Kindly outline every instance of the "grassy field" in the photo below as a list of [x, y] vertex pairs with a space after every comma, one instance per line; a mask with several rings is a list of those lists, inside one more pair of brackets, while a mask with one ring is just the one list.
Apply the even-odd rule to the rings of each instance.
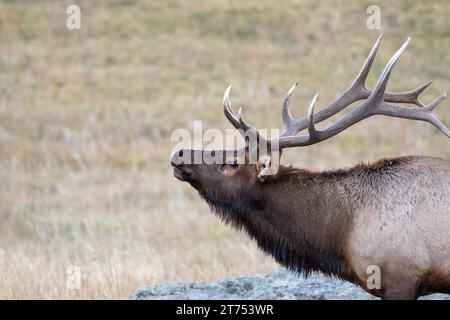
[[[367, 7], [374, 1], [288, 1], [284, 2], [254, 1], [56, 1], [0, 1], [0, 298], [128, 298], [137, 288], [161, 282], [183, 280], [210, 280], [233, 275], [266, 272], [277, 267], [273, 260], [259, 252], [254, 243], [217, 220], [192, 189], [173, 178], [168, 161], [174, 143], [169, 139], [175, 128], [191, 128], [193, 120], [204, 120], [204, 128], [231, 128], [221, 110], [221, 98], [227, 85], [233, 83], [232, 102], [246, 107], [247, 120], [260, 127], [281, 127], [280, 107], [283, 95], [296, 80], [302, 83], [291, 104], [294, 116], [303, 115], [313, 93], [320, 92], [317, 110], [332, 100], [350, 84], [378, 35], [383, 31], [384, 39], [367, 85], [372, 86], [387, 60], [409, 35], [413, 41], [392, 73], [389, 90], [409, 90], [431, 79], [435, 81], [422, 97], [427, 103], [450, 88], [450, 7], [447, 1], [400, 1], [378, 2], [382, 15], [382, 30], [366, 29]], [[287, 151], [282, 161], [313, 169], [330, 169], [389, 156], [412, 154], [432, 155], [450, 159], [449, 141], [430, 124], [378, 117], [365, 121], [331, 140], [312, 147]], [[80, 4], [82, 12], [82, 30], [66, 29], [66, 7], [72, 3]], [[82, 281], [80, 290], [66, 289], [67, 269], [70, 265], [80, 266]], [[448, 99], [435, 111], [445, 123], [450, 124], [450, 103]]]

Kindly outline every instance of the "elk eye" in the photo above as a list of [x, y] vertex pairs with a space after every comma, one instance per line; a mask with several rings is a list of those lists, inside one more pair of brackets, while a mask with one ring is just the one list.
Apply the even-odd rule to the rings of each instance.
[[224, 163], [226, 164], [222, 164], [219, 169], [221, 170], [219, 171], [223, 171], [227, 169], [236, 169], [239, 165], [235, 163]]

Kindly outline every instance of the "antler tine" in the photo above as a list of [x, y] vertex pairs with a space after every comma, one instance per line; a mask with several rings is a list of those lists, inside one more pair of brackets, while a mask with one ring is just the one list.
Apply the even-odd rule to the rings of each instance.
[[233, 111], [229, 97], [229, 94], [232, 86], [230, 84], [225, 91], [223, 101], [224, 112], [227, 118], [232, 124], [240, 133], [244, 138], [244, 139], [248, 139], [248, 134], [255, 134], [260, 140], [264, 139], [257, 129], [253, 127], [245, 121], [242, 117], [242, 108], [239, 108], [237, 116]]
[[381, 100], [382, 100], [384, 95], [388, 80], [391, 72], [395, 64], [398, 60], [407, 47], [410, 41], [410, 37], [408, 37], [404, 44], [401, 46], [391, 58], [388, 62], [380, 77], [377, 82], [373, 91], [369, 97], [367, 98], [370, 99], [374, 96]]
[[[307, 119], [308, 121], [307, 127], [309, 132], [309, 136], [287, 136], [279, 137], [279, 147], [283, 148], [310, 145], [327, 139], [341, 132], [356, 123], [364, 119], [376, 114], [415, 120], [419, 120], [428, 122], [432, 124], [442, 131], [446, 136], [450, 138], [450, 132], [447, 127], [432, 114], [432, 110], [446, 97], [446, 93], [444, 93], [428, 105], [424, 105], [422, 108], [418, 109], [403, 107], [398, 107], [387, 103], [386, 98], [384, 94], [390, 74], [395, 64], [410, 42], [410, 37], [405, 42], [395, 53], [386, 65], [369, 97], [358, 107], [348, 114], [342, 119], [323, 131], [315, 129], [314, 124], [313, 109], [313, 104], [310, 106]], [[413, 91], [424, 90], [429, 83]]]
[[384, 100], [387, 101], [394, 103], [410, 103], [422, 108], [426, 106], [424, 103], [419, 100], [419, 95], [427, 88], [432, 84], [432, 80], [431, 80], [426, 83], [410, 91], [401, 93], [393, 93], [385, 92], [384, 96]]
[[232, 124], [236, 129], [240, 129], [240, 125], [239, 120], [233, 110], [231, 104], [229, 97], [230, 91], [233, 85], [229, 85], [225, 91], [223, 99], [223, 103], [224, 113], [227, 118]]
[[427, 121], [435, 126], [440, 130], [449, 138], [450, 138], [450, 132], [448, 128], [439, 120], [433, 115], [431, 115], [429, 120], [427, 120]]
[[291, 115], [289, 109], [289, 102], [292, 95], [299, 83], [297, 82], [293, 85], [292, 85], [288, 92], [286, 94], [283, 103], [282, 113], [282, 117], [284, 125], [284, 132], [288, 132], [289, 130], [292, 126], [295, 121], [295, 120]]
[[382, 37], [382, 33], [376, 41], [364, 63], [359, 73], [352, 83], [347, 91], [351, 91], [350, 90], [355, 88], [360, 90], [359, 94], [371, 92], [366, 88], [365, 83], [368, 75], [372, 66], [373, 62], [375, 58], [381, 42]]
[[447, 93], [445, 92], [444, 91], [441, 95], [429, 104], [428, 105], [424, 105], [423, 110], [428, 111], [433, 111], [435, 107], [437, 107], [440, 103], [442, 101], [447, 97]]
[[314, 125], [314, 108], [316, 101], [318, 97], [318, 93], [316, 93], [312, 100], [308, 109], [308, 116], [307, 114], [308, 122], [308, 131], [310, 140], [313, 141], [319, 138], [319, 131], [317, 131]]
[[238, 111], [238, 117], [240, 128], [241, 129], [245, 131], [252, 129], [255, 129], [247, 123], [242, 117], [242, 107], [240, 107]]

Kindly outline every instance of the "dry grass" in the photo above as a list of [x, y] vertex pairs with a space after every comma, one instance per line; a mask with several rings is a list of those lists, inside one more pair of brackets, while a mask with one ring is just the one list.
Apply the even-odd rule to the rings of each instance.
[[[216, 219], [191, 188], [176, 181], [171, 174], [167, 159], [173, 146], [169, 136], [176, 127], [191, 127], [193, 119], [202, 119], [207, 127], [230, 128], [220, 110], [221, 95], [228, 83], [234, 83], [233, 101], [245, 106], [253, 123], [262, 127], [280, 125], [279, 107], [282, 96], [294, 81], [300, 80], [302, 85], [293, 102], [295, 116], [305, 112], [304, 106], [316, 90], [321, 92], [318, 109], [332, 99], [349, 84], [379, 32], [367, 30], [365, 25], [367, 1], [292, 1], [273, 4], [268, 1], [132, 1], [75, 1], [82, 6], [82, 31], [70, 31], [65, 28], [65, 7], [73, 1], [0, 1], [0, 298], [126, 298], [139, 287], [165, 281], [186, 280], [209, 280], [237, 274], [265, 272], [276, 267], [272, 259], [260, 253], [253, 243]], [[407, 90], [433, 78], [435, 82], [423, 98], [428, 101], [450, 87], [450, 28], [448, 4], [443, 0], [432, 3], [421, 1], [402, 1], [381, 3], [384, 40], [369, 83], [373, 84], [387, 59], [409, 34], [414, 41], [393, 72], [389, 90]], [[314, 169], [332, 168], [392, 155], [423, 154], [450, 158], [448, 140], [430, 125], [393, 119], [377, 118], [366, 121], [326, 143], [302, 150], [289, 150], [283, 160]], [[66, 267], [78, 264], [82, 272], [81, 290], [67, 290], [66, 285]], [[450, 110], [446, 101], [437, 113], [450, 124]]]

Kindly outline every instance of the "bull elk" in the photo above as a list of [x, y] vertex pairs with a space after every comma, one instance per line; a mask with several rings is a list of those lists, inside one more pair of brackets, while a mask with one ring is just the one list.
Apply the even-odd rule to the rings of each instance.
[[[409, 44], [409, 38], [388, 62], [372, 90], [367, 89], [365, 83], [381, 41], [380, 36], [368, 56], [360, 72], [348, 89], [331, 104], [319, 112], [313, 113], [317, 94], [312, 100], [306, 117], [297, 120], [292, 117], [287, 106], [296, 84], [286, 94], [282, 108], [284, 131], [276, 138], [267, 138], [243, 119], [241, 109], [237, 114], [233, 111], [229, 98], [230, 86], [225, 92], [223, 103], [226, 118], [246, 137], [246, 147], [235, 150], [179, 150], [172, 155], [171, 162], [175, 177], [190, 184], [219, 216], [227, 223], [246, 232], [263, 251], [273, 256], [276, 261], [290, 270], [306, 275], [316, 271], [352, 282], [371, 294], [384, 299], [416, 299], [420, 296], [435, 293], [450, 293], [450, 161], [424, 156], [409, 156], [385, 159], [369, 164], [359, 164], [351, 168], [332, 171], [316, 172], [273, 164], [278, 161], [283, 148], [308, 146], [331, 138], [356, 123], [373, 115], [381, 115], [429, 122], [450, 138], [450, 131], [431, 112], [446, 96], [446, 92], [429, 104], [425, 104], [418, 98], [431, 82], [407, 92], [395, 93], [386, 92], [386, 85], [394, 65]], [[323, 130], [316, 129], [315, 124], [328, 119], [359, 99], [364, 101], [340, 120]], [[378, 266], [380, 271], [380, 287], [367, 287], [368, 266]], [[219, 156], [223, 161], [196, 164], [186, 161], [186, 155], [192, 159], [198, 156], [202, 159]], [[262, 141], [271, 147], [265, 153], [259, 150]], [[256, 149], [256, 161], [250, 161], [251, 155]], [[307, 134], [297, 135], [301, 130], [307, 130]], [[251, 141], [250, 137], [256, 137], [257, 143]], [[411, 105], [405, 107], [397, 103]]]

